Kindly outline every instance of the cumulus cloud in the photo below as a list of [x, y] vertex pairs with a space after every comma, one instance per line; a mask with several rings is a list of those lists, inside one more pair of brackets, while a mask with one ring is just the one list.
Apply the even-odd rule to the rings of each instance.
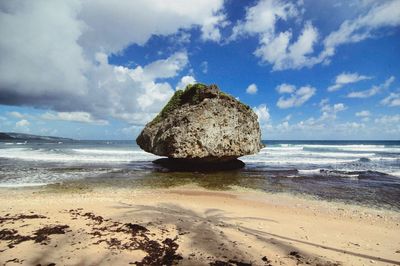
[[206, 74], [208, 71], [208, 63], [207, 61], [203, 61], [200, 65], [200, 66], [202, 73]]
[[375, 95], [383, 90], [388, 89], [395, 79], [392, 75], [391, 77], [386, 80], [383, 84], [377, 85], [372, 86], [371, 88], [367, 90], [351, 92], [347, 94], [347, 97], [350, 98], [366, 98], [371, 97]]
[[84, 112], [55, 112], [57, 113], [51, 112], [47, 112], [43, 114], [42, 113], [41, 118], [47, 120], [54, 120], [63, 121], [78, 122], [85, 123], [99, 125], [109, 125], [108, 121], [100, 119], [95, 119], [90, 113]]
[[266, 35], [260, 40], [260, 45], [254, 53], [258, 57], [260, 58], [262, 62], [266, 62], [273, 65], [273, 70], [298, 69], [305, 67], [309, 67], [315, 64], [315, 59], [308, 57], [308, 55], [313, 53], [315, 45], [318, 39], [318, 30], [309, 22], [307, 22], [304, 27], [300, 35], [296, 41], [291, 43], [292, 37], [291, 31], [280, 32], [278, 35], [271, 38], [270, 36]]
[[313, 53], [315, 45], [318, 39], [318, 29], [314, 27], [310, 21], [306, 22], [301, 32], [296, 40], [292, 40], [292, 33], [291, 29], [281, 32], [276, 32], [276, 26], [279, 21], [286, 21], [299, 18], [300, 13], [299, 8], [302, 5], [300, 1], [296, 3], [282, 0], [260, 0], [253, 6], [247, 8], [245, 19], [237, 23], [234, 27], [231, 39], [235, 39], [241, 36], [252, 35], [258, 36], [259, 40], [259, 46], [254, 53], [262, 62], [272, 64], [274, 70], [281, 70], [293, 68], [296, 69], [315, 64], [315, 59], [307, 56]]
[[347, 109], [347, 107], [342, 103], [338, 103], [331, 105], [327, 102], [321, 106], [321, 110], [322, 114], [319, 120], [322, 121], [331, 120], [335, 120], [337, 116], [337, 113], [341, 112]]
[[400, 106], [400, 93], [390, 93], [389, 96], [385, 97], [381, 102], [382, 105], [386, 105], [391, 107], [395, 107]]
[[372, 88], [367, 90], [355, 92], [352, 92], [347, 95], [348, 98], [367, 98], [373, 96], [379, 92], [380, 90], [381, 89], [377, 86], [373, 86]]
[[17, 122], [16, 123], [16, 127], [21, 128], [27, 127], [31, 124], [30, 123], [28, 120], [24, 119], [21, 120]]
[[227, 20], [225, 15], [221, 13], [217, 14], [213, 15], [215, 16], [210, 16], [204, 19], [202, 23], [202, 28], [201, 26], [202, 33], [201, 38], [206, 41], [210, 41], [219, 42], [221, 39], [220, 27], [224, 27], [228, 25], [229, 24]]
[[359, 112], [356, 112], [355, 116], [356, 115], [358, 117], [364, 117], [362, 118], [367, 117], [368, 117], [372, 114], [367, 110], [363, 110]]
[[296, 86], [289, 84], [284, 83], [282, 84], [281, 84], [276, 87], [276, 91], [280, 94], [288, 93], [292, 93], [296, 90]]
[[285, 84], [281, 84], [283, 85], [280, 85], [276, 88], [279, 93], [284, 94], [290, 94], [290, 96], [288, 97], [282, 96], [278, 99], [277, 106], [282, 109], [284, 109], [294, 107], [298, 107], [302, 105], [306, 102], [315, 94], [316, 90], [316, 89], [310, 86], [303, 86], [296, 90], [296, 86]]
[[355, 115], [356, 117], [360, 117], [363, 122], [368, 122], [370, 119], [371, 113], [367, 110], [363, 110], [359, 112], [356, 112]]
[[168, 78], [175, 77], [178, 73], [188, 62], [188, 57], [186, 52], [178, 52], [167, 58], [155, 61], [147, 65], [143, 68], [139, 66], [131, 74], [135, 76], [134, 78], [138, 80], [152, 80], [164, 78]]
[[297, 16], [298, 12], [296, 5], [290, 2], [283, 1], [279, 0], [260, 0], [253, 6], [247, 8], [246, 13], [245, 19], [243, 21], [239, 21], [235, 27], [234, 25], [232, 38], [234, 39], [242, 35], [254, 35], [258, 34], [271, 36], [275, 34], [275, 29], [277, 21], [282, 20], [284, 21]]
[[385, 27], [395, 27], [400, 25], [400, 1], [396, 0], [389, 1], [382, 1], [383, 3], [379, 5], [374, 3], [368, 13], [360, 16], [353, 20], [347, 20], [342, 23], [338, 30], [331, 33], [324, 39], [324, 49], [320, 56], [321, 61], [334, 55], [337, 47], [347, 43], [355, 43], [375, 36], [375, 32], [378, 28]]
[[269, 111], [268, 107], [264, 104], [262, 104], [258, 106], [253, 108], [254, 113], [255, 112], [258, 117], [259, 123], [263, 126], [269, 123], [270, 117]]
[[343, 87], [344, 85], [358, 82], [364, 80], [371, 79], [371, 77], [358, 74], [359, 73], [349, 73], [343, 72], [336, 77], [335, 84], [330, 86], [327, 90], [330, 92], [336, 91]]
[[246, 92], [246, 93], [251, 94], [252, 94], [252, 95], [257, 93], [258, 89], [256, 85], [257, 84], [252, 83], [254, 84], [251, 84], [247, 87]]
[[169, 35], [174, 33], [180, 29], [188, 29], [194, 26], [199, 26], [202, 33], [202, 38], [206, 40], [218, 39], [219, 34], [219, 24], [223, 24], [224, 20], [224, 15], [222, 11], [223, 4], [223, 0], [205, 0], [185, 1], [175, 0], [166, 2], [161, 0], [138, 0], [136, 1], [124, 0], [113, 3], [107, 0], [89, 0], [85, 1], [81, 1], [81, 9], [79, 13], [79, 18], [87, 25], [87, 29], [83, 36], [79, 40], [82, 46], [93, 51], [104, 51], [106, 54], [120, 52], [130, 44], [135, 43], [141, 45], [145, 44], [152, 35]]
[[78, 111], [88, 112], [94, 115], [95, 118], [103, 118], [109, 116], [126, 121], [133, 124], [144, 124], [154, 116], [173, 94], [174, 90], [169, 83], [163, 81], [163, 79], [177, 76], [179, 72], [188, 62], [186, 52], [178, 52], [165, 59], [158, 60], [147, 65], [131, 68], [111, 65], [105, 61], [93, 67], [88, 75], [90, 78], [90, 89], [85, 98], [77, 99], [75, 106], [81, 106], [80, 110], [56, 110], [65, 112]]
[[315, 138], [316, 135], [326, 138], [336, 138], [352, 136], [363, 129], [365, 129], [365, 123], [349, 122], [342, 123], [336, 120], [339, 113], [347, 109], [347, 106], [342, 103], [329, 104], [329, 99], [325, 99], [321, 102], [320, 107], [321, 114], [318, 118], [311, 117], [292, 123], [288, 122], [293, 120], [291, 116], [284, 118], [278, 125], [270, 125], [267, 129], [269, 131], [264, 133], [279, 138], [285, 137], [292, 138], [309, 138], [307, 139]]
[[64, 98], [69, 95], [80, 96], [85, 94], [87, 80], [83, 73], [87, 68], [88, 64], [83, 55], [82, 47], [76, 43], [83, 30], [83, 24], [76, 18], [79, 5], [76, 1], [42, 1], [23, 1], [1, 2], [0, 7], [0, 32], [8, 38], [0, 38], [0, 52], [1, 56], [0, 65], [0, 102], [8, 104], [19, 104], [24, 101], [26, 104], [37, 103], [50, 106], [53, 98]]
[[220, 37], [219, 25], [224, 23], [223, 0], [172, 1], [152, 0], [129, 1], [125, 0], [114, 3], [104, 0], [97, 1], [91, 0], [51, 1], [40, 0], [36, 1], [4, 1], [0, 3], [0, 32], [8, 38], [0, 38], [0, 104], [17, 105], [27, 105], [40, 108], [48, 108], [58, 112], [87, 112], [96, 120], [111, 117], [125, 120], [131, 123], [145, 123], [144, 119], [151, 119], [175, 91], [165, 79], [176, 77], [187, 65], [189, 60], [186, 51], [177, 52], [145, 65], [140, 65], [133, 68], [111, 65], [107, 59], [111, 54], [122, 53], [125, 48], [132, 44], [144, 45], [152, 35], [167, 36], [182, 30], [198, 27], [202, 33], [202, 39], [218, 41]]
[[[319, 46], [320, 35], [317, 28], [309, 21], [305, 22], [300, 33], [298, 35], [297, 39], [293, 39], [293, 28], [289, 27], [286, 30], [285, 27], [289, 21], [299, 24], [302, 19], [303, 10], [303, 1], [267, 0], [259, 0], [256, 4], [246, 9], [246, 13], [245, 18], [237, 23], [233, 28], [233, 33], [230, 40], [234, 40], [242, 36], [250, 35], [259, 37], [259, 45], [254, 54], [264, 63], [272, 64], [272, 70], [299, 69], [305, 67], [311, 67], [316, 64], [325, 63], [329, 63], [336, 50], [340, 45], [358, 42], [376, 36], [376, 30], [385, 27], [395, 27], [400, 25], [400, 1], [396, 0], [382, 1], [383, 2], [369, 1], [365, 2], [359, 10], [358, 16], [354, 19], [350, 19], [343, 22], [337, 30], [332, 32], [325, 37]], [[339, 84], [338, 87], [332, 87], [331, 90], [340, 89]], [[281, 31], [276, 30], [279, 22]], [[314, 48], [322, 48], [318, 51]], [[367, 8], [368, 12], [364, 12]]]
[[11, 111], [13, 112], [7, 112], [7, 115], [15, 118], [21, 119], [25, 118], [26, 115], [25, 115], [21, 113], [16, 111]]
[[384, 115], [376, 119], [375, 118], [375, 123], [387, 125], [398, 125], [400, 122], [400, 114], [395, 114], [397, 115]]
[[347, 138], [356, 134], [362, 134], [362, 136], [366, 136], [366, 128], [368, 128], [364, 123], [352, 122], [348, 122], [342, 123], [335, 121], [335, 124], [328, 121], [324, 121], [311, 117], [292, 124], [287, 121], [284, 121], [276, 125], [272, 125], [266, 129], [268, 130], [265, 134], [279, 138], [288, 138], [311, 139], [315, 138], [316, 134], [320, 137], [327, 139], [334, 139]]
[[176, 90], [180, 90], [185, 89], [187, 85], [191, 84], [195, 84], [196, 82], [195, 78], [193, 76], [187, 75], [188, 76], [183, 76], [179, 82], [176, 87]]

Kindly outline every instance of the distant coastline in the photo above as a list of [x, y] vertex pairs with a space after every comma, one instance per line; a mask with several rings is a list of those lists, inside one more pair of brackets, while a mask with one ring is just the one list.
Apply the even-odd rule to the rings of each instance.
[[0, 141], [27, 141], [31, 140], [32, 141], [73, 141], [73, 139], [60, 137], [50, 136], [44, 136], [29, 134], [20, 133], [8, 132], [0, 132]]

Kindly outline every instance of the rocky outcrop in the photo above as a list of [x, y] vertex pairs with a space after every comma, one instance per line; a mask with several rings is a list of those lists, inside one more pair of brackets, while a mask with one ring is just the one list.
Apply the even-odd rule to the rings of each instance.
[[216, 85], [206, 86], [201, 84], [190, 85], [183, 91], [177, 91], [168, 103], [154, 120], [147, 124], [136, 140], [137, 144], [145, 151], [170, 158], [198, 163], [218, 163], [232, 161], [241, 156], [257, 153], [261, 147], [261, 134], [256, 114], [246, 105], [219, 90]]

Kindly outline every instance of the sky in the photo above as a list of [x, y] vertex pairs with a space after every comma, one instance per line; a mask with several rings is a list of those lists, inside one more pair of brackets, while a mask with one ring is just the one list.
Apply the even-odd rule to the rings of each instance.
[[191, 83], [217, 84], [219, 88], [251, 106], [259, 119], [263, 139], [324, 140], [338, 139], [381, 140], [400, 139], [400, 0], [224, 0], [122, 0], [118, 1], [98, 0], [16, 0], [0, 2], [0, 118], [0, 131], [60, 136], [78, 139], [135, 139], [146, 123], [152, 120], [176, 91]]

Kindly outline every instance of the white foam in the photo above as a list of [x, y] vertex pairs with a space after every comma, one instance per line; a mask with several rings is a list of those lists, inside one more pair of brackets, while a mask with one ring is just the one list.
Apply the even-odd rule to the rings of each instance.
[[[387, 147], [383, 145], [317, 145], [309, 144], [305, 145], [299, 144], [271, 146], [264, 147], [257, 155], [245, 156], [241, 159], [246, 163], [254, 163], [268, 167], [290, 167], [298, 169], [300, 175], [309, 175], [318, 174], [320, 170], [315, 168], [329, 168], [340, 169], [344, 171], [365, 170], [372, 170], [395, 175], [399, 175], [400, 169], [400, 163], [397, 167], [396, 164], [400, 158], [400, 147], [396, 146]], [[360, 161], [361, 158], [366, 158], [368, 161]], [[387, 153], [392, 153], [388, 157]], [[359, 175], [354, 175], [355, 179]], [[347, 174], [346, 177], [352, 177]], [[399, 155], [395, 156], [397, 152]]]
[[[280, 144], [282, 145], [268, 146], [263, 148], [258, 154], [254, 155], [241, 157], [242, 160], [247, 163], [255, 163], [263, 166], [280, 168], [285, 167], [295, 168], [300, 170], [304, 169], [323, 168], [327, 167], [331, 168], [347, 170], [373, 170], [391, 174], [398, 176], [400, 171], [400, 164], [396, 167], [396, 160], [399, 161], [400, 155], [395, 156], [396, 151], [400, 154], [400, 146], [394, 146], [386, 147], [383, 145], [320, 145]], [[125, 146], [120, 146], [116, 147], [110, 146], [76, 146], [70, 148], [58, 145], [50, 146], [53, 149], [43, 149], [31, 148], [29, 146], [2, 146], [0, 149], [0, 158], [16, 159], [30, 161], [35, 161], [69, 163], [87, 163], [94, 164], [99, 163], [126, 164], [124, 163], [151, 161], [161, 157], [159, 157], [139, 149], [139, 147]], [[359, 158], [365, 158], [369, 161], [360, 162]], [[386, 152], [394, 152], [389, 156], [384, 154]]]
[[31, 187], [44, 186], [48, 184], [49, 183], [0, 183], [0, 188], [10, 188], [27, 187]]
[[399, 171], [395, 171], [388, 173], [393, 176], [400, 177], [400, 170]]
[[119, 155], [124, 155], [141, 154], [145, 152], [138, 150], [120, 150], [102, 149], [71, 149], [71, 151], [73, 151], [77, 153], [90, 154], [102, 154], [106, 155], [110, 154], [112, 155], [116, 155], [121, 154]]
[[64, 150], [52, 149], [54, 150], [41, 149], [19, 148], [12, 148], [8, 149], [0, 149], [0, 157], [10, 159], [17, 159], [31, 161], [61, 162], [79, 162], [102, 163], [107, 163], [111, 162], [116, 163], [127, 163], [133, 161], [146, 161], [153, 160], [159, 157], [143, 151], [110, 150], [83, 150], [85, 149]]
[[323, 157], [312, 154], [300, 153], [302, 154], [263, 154], [247, 156], [242, 157], [243, 162], [263, 163], [272, 165], [299, 164], [334, 164], [350, 162], [354, 161], [362, 156], [347, 156], [343, 157], [331, 156], [327, 156]]
[[319, 174], [321, 173], [321, 169], [317, 168], [319, 169], [313, 169], [309, 170], [311, 169], [305, 170], [298, 170], [298, 173], [301, 175], [312, 175]]

